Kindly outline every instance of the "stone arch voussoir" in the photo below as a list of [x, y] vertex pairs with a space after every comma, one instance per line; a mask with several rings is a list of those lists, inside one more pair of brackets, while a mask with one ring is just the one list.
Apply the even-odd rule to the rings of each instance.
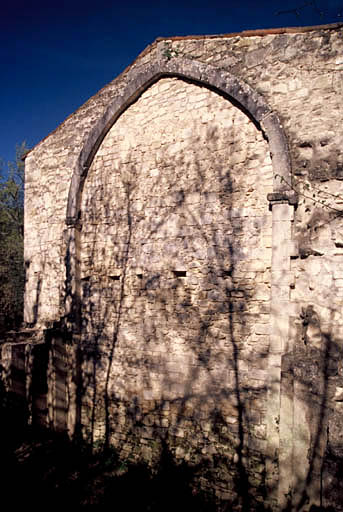
[[131, 68], [125, 76], [126, 85], [120, 95], [115, 96], [103, 114], [97, 121], [88, 134], [78, 158], [77, 164], [74, 170], [69, 191], [66, 221], [68, 225], [75, 225], [79, 219], [81, 198], [83, 184], [94, 156], [102, 141], [108, 131], [118, 118], [142, 93], [162, 77], [171, 76], [189, 80], [196, 84], [209, 87], [233, 99], [260, 125], [268, 140], [271, 154], [274, 174], [274, 192], [269, 200], [286, 201], [294, 204], [295, 199], [294, 193], [290, 187], [291, 181], [291, 169], [289, 152], [285, 135], [277, 114], [271, 108], [262, 96], [245, 82], [227, 71], [199, 61], [179, 57], [175, 57], [169, 60], [158, 58], [142, 66]]

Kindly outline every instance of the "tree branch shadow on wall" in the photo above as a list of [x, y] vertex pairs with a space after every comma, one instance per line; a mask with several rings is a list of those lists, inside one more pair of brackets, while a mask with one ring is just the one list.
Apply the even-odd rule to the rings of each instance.
[[302, 310], [298, 325], [298, 330], [293, 350], [283, 356], [282, 367], [282, 379], [286, 381], [291, 377], [293, 384], [287, 391], [294, 401], [294, 427], [295, 432], [293, 457], [295, 462], [292, 478], [293, 490], [287, 495], [288, 503], [284, 510], [309, 510], [313, 512], [321, 510], [333, 511], [342, 510], [342, 487], [341, 478], [343, 466], [342, 449], [342, 438], [340, 434], [341, 412], [339, 405], [340, 397], [336, 398], [335, 393], [343, 384], [343, 374], [341, 366], [342, 349], [339, 337], [332, 329], [337, 308], [332, 304], [330, 321], [322, 324], [319, 315], [311, 304]]
[[[175, 266], [174, 276], [167, 278], [157, 271], [142, 276], [137, 299], [143, 296], [145, 300], [139, 311], [143, 326], [141, 333], [147, 347], [152, 345], [159, 332], [161, 319], [150, 315], [149, 304], [157, 304], [166, 326], [174, 318], [177, 324], [185, 326], [191, 321], [193, 332], [187, 339], [188, 351], [195, 364], [191, 365], [178, 397], [162, 397], [156, 400], [150, 398], [157, 365], [163, 390], [174, 389], [177, 396], [177, 372], [170, 372], [168, 357], [156, 364], [148, 348], [146, 355], [140, 348], [133, 364], [135, 368], [146, 367], [150, 373], [145, 372], [143, 385], [148, 397], [142, 402], [141, 397], [134, 396], [127, 402], [115, 395], [111, 371], [116, 354], [119, 333], [125, 323], [128, 308], [124, 306], [125, 296], [129, 295], [127, 269], [133, 261], [131, 251], [135, 217], [131, 214], [133, 198], [131, 194], [140, 178], [140, 169], [132, 165], [129, 173], [132, 181], [126, 184], [126, 213], [127, 223], [126, 242], [117, 262], [121, 270], [117, 289], [110, 295], [103, 289], [95, 298], [87, 291], [88, 303], [82, 317], [91, 328], [89, 342], [94, 344], [96, 355], [91, 350], [88, 355], [93, 362], [93, 372], [83, 376], [81, 393], [85, 396], [91, 387], [93, 391], [90, 440], [94, 443], [97, 418], [100, 409], [105, 409], [105, 448], [116, 436], [117, 425], [122, 419], [118, 409], [124, 402], [127, 411], [126, 426], [120, 434], [119, 452], [125, 456], [123, 445], [145, 442], [147, 463], [152, 466], [174, 438], [174, 447], [168, 452], [177, 468], [181, 463], [181, 457], [174, 454], [184, 452], [182, 441], [190, 412], [204, 454], [198, 457], [189, 450], [190, 484], [200, 492], [199, 482], [205, 474], [221, 480], [222, 493], [226, 491], [228, 497], [225, 507], [248, 510], [263, 507], [264, 470], [261, 452], [249, 446], [252, 438], [250, 422], [261, 413], [250, 410], [249, 403], [257, 402], [266, 391], [265, 385], [252, 387], [248, 383], [248, 370], [244, 370], [244, 380], [239, 367], [242, 344], [242, 334], [245, 330], [246, 301], [254, 292], [244, 290], [243, 279], [236, 276], [236, 261], [240, 253], [238, 240], [242, 237], [241, 220], [231, 215], [231, 193], [240, 191], [240, 183], [231, 183], [230, 171], [216, 167], [221, 188], [219, 206], [225, 209], [230, 234], [220, 233], [222, 240], [218, 242], [218, 227], [201, 218], [186, 198], [199, 192], [207, 181], [203, 165], [197, 161], [187, 162], [186, 156], [179, 152], [176, 162], [164, 154], [164, 167], [178, 166], [188, 170], [191, 165], [196, 169], [198, 190], [194, 190], [194, 183], [187, 189], [178, 187], [177, 179], [169, 175], [169, 188], [175, 196], [174, 204], [147, 226], [144, 235], [144, 245], [154, 239], [154, 235], [164, 229], [174, 213], [182, 210], [203, 246], [210, 249], [210, 256], [206, 258], [206, 274], [202, 283], [207, 291], [202, 301], [203, 309], [195, 307], [180, 270]], [[221, 351], [211, 344], [218, 317], [227, 325], [220, 337], [227, 350]], [[86, 205], [87, 215], [99, 219], [97, 208], [99, 197], [94, 193]], [[211, 152], [218, 151], [216, 130], [211, 130], [205, 138]], [[227, 358], [224, 364], [227, 373], [218, 377], [215, 373], [216, 360]], [[211, 450], [211, 444], [219, 441], [228, 448], [226, 456]], [[114, 322], [112, 342], [104, 341], [105, 325]], [[184, 225], [180, 222], [174, 237], [187, 241]], [[226, 403], [232, 415], [230, 428], [220, 403]], [[99, 239], [95, 235], [90, 260], [95, 262]], [[110, 236], [113, 246], [117, 244], [121, 234], [115, 227]], [[156, 179], [151, 194], [158, 196], [161, 177]], [[101, 183], [100, 198], [106, 202], [106, 183]], [[199, 393], [196, 384], [205, 376], [207, 383]], [[105, 385], [101, 391], [99, 375], [106, 371]], [[266, 352], [255, 356], [255, 362], [261, 357], [261, 366], [266, 360]], [[191, 251], [198, 251], [191, 236], [188, 242]], [[207, 484], [207, 492], [216, 500], [213, 489]], [[215, 290], [219, 280], [222, 285], [218, 297]], [[259, 487], [257, 502], [251, 490]], [[95, 311], [101, 311], [102, 321], [96, 320]], [[222, 378], [228, 379], [231, 385], [222, 385]], [[170, 313], [167, 307], [171, 300], [174, 310]], [[258, 467], [259, 479], [253, 467]], [[115, 316], [111, 309], [116, 304]], [[142, 437], [137, 440], [137, 429]], [[210, 197], [209, 190], [203, 197]], [[250, 481], [255, 478], [254, 486]]]
[[[307, 264], [303, 265], [301, 286], [308, 285], [308, 295], [303, 302], [304, 306], [297, 321], [298, 325], [292, 352], [283, 356], [283, 372], [285, 376], [292, 374], [294, 388], [289, 392], [305, 411], [304, 426], [302, 430], [304, 445], [309, 444], [308, 454], [299, 461], [299, 468], [295, 467], [293, 483], [293, 495], [289, 494], [289, 510], [305, 510], [310, 507], [310, 511], [325, 510], [343, 510], [342, 501], [343, 441], [339, 428], [341, 413], [339, 391], [343, 385], [342, 358], [342, 343], [337, 318], [341, 313], [339, 284], [334, 280], [334, 270], [326, 264], [327, 254], [334, 249], [333, 253], [339, 255], [342, 210], [334, 203], [339, 199], [339, 195], [330, 193], [330, 187], [318, 186], [314, 182], [318, 177], [314, 172], [327, 166], [324, 155], [317, 155], [317, 160], [303, 162], [306, 172], [297, 186], [300, 199], [299, 205], [303, 210], [299, 216], [302, 222], [298, 224], [295, 232], [299, 246], [298, 267], [302, 267], [301, 262], [306, 260]], [[321, 266], [321, 296], [315, 296], [311, 291], [316, 289], [313, 282], [316, 278], [309, 273], [313, 265]], [[338, 157], [333, 150], [330, 154], [332, 159], [330, 168], [331, 178], [328, 174], [325, 180], [334, 179], [339, 175], [340, 164], [334, 159]], [[316, 504], [311, 506], [310, 495], [317, 496]], [[298, 430], [300, 420], [294, 412]], [[300, 157], [296, 153], [295, 160]]]
[[[242, 220], [237, 215], [235, 202], [241, 193], [246, 198], [244, 162], [239, 177], [218, 163], [213, 170], [222, 189], [217, 192], [220, 209], [226, 212], [228, 222], [222, 234], [216, 224], [204, 217], [216, 218], [219, 211], [199, 213], [189, 197], [198, 193], [209, 205], [212, 191], [206, 189], [206, 165], [195, 157], [190, 163], [186, 152], [179, 152], [177, 156], [163, 155], [161, 167], [167, 170], [153, 181], [150, 195], [158, 198], [165, 176], [174, 201], [158, 215], [151, 203], [148, 216], [151, 220], [139, 234], [144, 241], [139, 250], [156, 241], [155, 236], [168, 226], [175, 212], [181, 215], [173, 237], [182, 240], [207, 269], [199, 283], [200, 297], [180, 274], [166, 275], [156, 268], [149, 272], [149, 251], [143, 272], [133, 252], [137, 227], [145, 221], [135, 209], [137, 185], [142, 178], [142, 169], [135, 163], [131, 164], [122, 186], [125, 208], [121, 213], [126, 221], [118, 220], [117, 211], [111, 206], [114, 194], [107, 174], [87, 203], [87, 219], [83, 210], [81, 237], [90, 225], [95, 226], [88, 249], [90, 268], [78, 277], [82, 286], [72, 292], [70, 284], [75, 278], [67, 255], [67, 279], [66, 292], [73, 300], [74, 319], [79, 318], [81, 335], [77, 344], [77, 374], [75, 378], [77, 408], [75, 431], [77, 440], [89, 443], [95, 453], [97, 444], [103, 443], [105, 459], [115, 450], [126, 469], [108, 476], [101, 502], [110, 507], [119, 496], [130, 496], [133, 502], [143, 500], [140, 510], [161, 510], [162, 491], [167, 494], [164, 510], [177, 508], [204, 510], [268, 510], [268, 498], [265, 483], [265, 453], [266, 439], [262, 418], [265, 414], [266, 385], [251, 377], [251, 368], [266, 370], [268, 350], [267, 334], [262, 342], [251, 345], [252, 320], [268, 314], [268, 308], [251, 314], [259, 275], [256, 271], [248, 284], [244, 272], [244, 262], [247, 258], [242, 245], [245, 234]], [[328, 387], [334, 342], [326, 337], [326, 350], [321, 368], [322, 378], [318, 394], [301, 396], [309, 405], [314, 396], [318, 396], [312, 441], [305, 489], [297, 480], [295, 486], [300, 497], [297, 506], [300, 511], [306, 501], [306, 489], [318, 475], [317, 463], [322, 453], [321, 437], [327, 426]], [[172, 169], [196, 170], [198, 188], [181, 186]], [[180, 335], [179, 326], [188, 331], [179, 364], [168, 359]], [[219, 134], [215, 130], [207, 130], [206, 143], [212, 156], [221, 150]], [[141, 325], [134, 338], [129, 337], [130, 310], [136, 308]], [[293, 359], [290, 370], [302, 386], [309, 384], [305, 367], [297, 371]], [[107, 264], [106, 251], [100, 253], [99, 267], [95, 265], [104, 235], [115, 264]], [[225, 140], [231, 140], [230, 152], [234, 152], [240, 136], [238, 131], [227, 130]], [[250, 222], [251, 238], [261, 237], [261, 226]], [[124, 377], [116, 373], [120, 357], [124, 359], [127, 372]], [[181, 268], [174, 265], [172, 272], [190, 272], [186, 264]], [[168, 249], [176, 260], [180, 245]], [[77, 470], [82, 483], [90, 484], [81, 470]], [[129, 340], [140, 342], [139, 348], [130, 349]], [[109, 228], [105, 234], [100, 230], [103, 218]], [[146, 368], [143, 380], [136, 379], [141, 368]], [[105, 204], [104, 211], [98, 209], [99, 199]], [[165, 350], [153, 350], [155, 341]], [[194, 143], [203, 141], [195, 131]], [[205, 257], [201, 253], [203, 248], [210, 248]], [[86, 248], [80, 241], [79, 254]], [[70, 333], [66, 332], [66, 341], [70, 343]], [[132, 488], [137, 489], [136, 496], [132, 496]], [[118, 167], [128, 167], [124, 161]], [[75, 504], [80, 497], [76, 491]]]
[[[227, 475], [234, 466], [235, 476], [231, 476], [234, 483], [236, 498], [230, 498], [225, 506], [247, 510], [260, 507], [268, 507], [264, 501], [256, 502], [255, 492], [251, 468], [252, 461], [258, 466], [261, 462], [261, 453], [250, 446], [254, 426], [254, 420], [250, 403], [266, 390], [253, 388], [243, 383], [244, 379], [239, 363], [242, 352], [241, 333], [237, 333], [237, 324], [242, 331], [245, 325], [244, 304], [251, 296], [251, 291], [237, 284], [238, 280], [225, 287], [226, 299], [220, 306], [211, 304], [203, 316], [198, 313], [197, 346], [192, 350], [197, 359], [184, 390], [184, 396], [178, 399], [165, 399], [158, 401], [147, 412], [136, 397], [126, 404], [126, 409], [131, 415], [131, 426], [127, 429], [121, 445], [137, 436], [136, 427], [141, 426], [146, 433], [146, 439], [152, 439], [161, 444], [168, 442], [169, 434], [161, 426], [166, 406], [176, 411], [174, 427], [182, 430], [188, 405], [194, 399], [197, 404], [194, 408], [200, 407], [210, 397], [214, 399], [214, 404], [208, 414], [212, 432], [224, 438], [220, 428], [227, 427], [227, 420], [218, 406], [221, 397], [234, 395], [237, 421], [235, 428], [231, 428], [231, 435], [235, 430], [235, 438], [226, 437], [225, 442], [235, 448], [235, 456], [231, 459], [215, 454], [208, 458], [204, 457], [201, 472], [214, 474], [214, 464], [218, 468], [222, 463]], [[323, 337], [324, 353], [321, 349], [314, 365], [320, 366], [321, 376], [320, 390], [310, 396], [303, 396], [304, 402], [311, 404], [313, 397], [317, 396], [311, 435], [311, 452], [308, 456], [308, 468], [304, 485], [295, 479], [294, 496], [300, 496], [293, 505], [299, 510], [306, 506], [307, 491], [319, 477], [319, 485], [323, 485], [321, 473], [324, 467], [319, 468], [323, 455], [323, 440], [326, 436], [327, 424], [329, 368], [332, 363], [332, 355], [339, 349], [328, 334]], [[227, 338], [231, 345], [231, 356], [226, 365], [232, 372], [234, 383], [230, 389], [218, 392], [216, 380], [211, 376], [211, 365], [215, 350], [205, 342], [219, 308], [226, 314], [228, 329]], [[200, 231], [204, 245], [213, 249], [213, 257], [217, 274], [233, 282], [236, 275], [235, 253], [238, 249], [228, 236], [225, 241], [227, 254], [230, 254], [230, 265], [223, 258], [216, 240], [216, 228], [209, 233], [195, 217], [190, 207], [188, 214], [194, 221], [193, 226]], [[162, 305], [167, 305], [168, 301], [163, 292], [161, 275], [157, 272], [146, 280], [143, 290], [150, 299]], [[190, 319], [186, 309], [192, 307], [192, 303], [186, 296], [180, 274], [174, 285], [175, 295], [179, 294], [181, 308], [175, 310], [179, 323], [186, 323]], [[206, 396], [194, 393], [194, 385], [202, 369], [210, 376]], [[177, 199], [174, 209], [182, 209], [186, 203], [187, 196], [194, 191], [182, 189], [176, 191]], [[158, 321], [152, 321], [143, 334], [148, 344], [158, 330]], [[160, 219], [146, 236], [147, 241], [168, 222], [168, 213], [164, 218]], [[163, 388], [175, 385], [165, 364]], [[191, 162], [197, 169], [198, 183], [204, 183], [206, 179], [199, 162]], [[234, 188], [229, 176], [220, 176], [227, 191], [231, 194]], [[302, 381], [305, 377], [296, 371], [297, 363], [293, 360], [292, 371], [301, 385], [306, 385]], [[212, 145], [211, 149], [215, 154], [215, 134], [208, 134], [207, 142]], [[109, 399], [109, 387], [107, 385], [107, 405], [116, 403], [117, 398], [114, 393]], [[117, 321], [112, 355], [118, 339], [120, 314]], [[191, 463], [193, 470], [193, 482], [197, 478], [198, 466]], [[185, 166], [184, 158], [179, 153], [176, 165]], [[130, 250], [128, 247], [124, 260], [124, 267], [127, 268]], [[130, 172], [139, 180], [139, 170], [133, 167]], [[254, 355], [256, 359], [261, 358], [262, 366], [266, 356], [263, 352], [259, 355]], [[124, 279], [121, 285], [121, 305], [125, 286]], [[210, 283], [216, 272], [208, 273], [207, 279]], [[147, 379], [144, 384], [148, 390], [153, 386]], [[264, 468], [259, 486], [264, 487]], [[146, 365], [150, 362], [143, 357], [139, 363]], [[161, 417], [159, 426], [151, 417]], [[212, 444], [208, 440], [208, 434], [203, 432], [207, 444]], [[152, 372], [157, 368], [153, 363], [149, 364]], [[177, 189], [177, 183], [171, 183], [171, 189]], [[184, 237], [184, 231], [180, 228], [179, 236]], [[147, 311], [143, 308], [141, 312], [143, 318]], [[111, 413], [115, 423], [116, 413]], [[266, 492], [260, 489], [260, 497]], [[174, 450], [172, 457], [177, 461]], [[241, 301], [237, 301], [237, 296], [241, 296]], [[322, 509], [326, 508], [322, 499]], [[227, 209], [227, 202], [222, 206]], [[132, 225], [130, 221], [130, 238]], [[111, 437], [107, 432], [106, 439]], [[239, 226], [235, 233], [239, 234]]]
[[[339, 363], [341, 348], [328, 333], [322, 333], [322, 347], [317, 347], [309, 344], [305, 345], [302, 338], [297, 339], [293, 352], [283, 355], [283, 378], [291, 374], [294, 381], [294, 389], [289, 391], [297, 403], [297, 409], [302, 408], [304, 412], [301, 417], [294, 416], [294, 428], [299, 436], [295, 440], [295, 452], [293, 456], [296, 463], [292, 477], [293, 483], [293, 490], [287, 495], [288, 503], [283, 510], [308, 510], [312, 511], [327, 510], [341, 510], [341, 501], [339, 497], [342, 491], [340, 482], [342, 469], [341, 444], [333, 439], [337, 434], [334, 430], [339, 419], [333, 400], [335, 381], [343, 379], [339, 375]], [[302, 442], [307, 450], [301, 449]]]

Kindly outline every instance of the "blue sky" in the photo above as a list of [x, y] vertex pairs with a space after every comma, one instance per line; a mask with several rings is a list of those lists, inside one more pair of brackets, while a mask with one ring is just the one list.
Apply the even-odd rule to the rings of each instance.
[[[273, 1], [257, 0], [213, 0], [131, 1], [121, 2], [113, 0], [47, 0], [43, 1], [17, 0], [2, 0], [0, 11], [0, 112], [1, 120], [0, 143], [0, 156], [6, 161], [14, 159], [15, 144], [26, 140], [29, 148], [35, 145], [90, 97], [127, 67], [145, 47], [160, 36], [230, 33], [249, 29], [313, 25], [343, 21], [343, 0], [277, 0]], [[298, 15], [293, 11], [298, 7]]]

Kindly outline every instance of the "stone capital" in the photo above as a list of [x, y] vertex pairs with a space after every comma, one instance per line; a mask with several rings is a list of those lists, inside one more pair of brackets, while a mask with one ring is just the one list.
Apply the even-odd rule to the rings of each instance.
[[271, 209], [272, 208], [274, 204], [286, 203], [293, 206], [297, 205], [298, 199], [297, 193], [293, 190], [285, 190], [285, 191], [269, 193], [267, 196], [267, 200], [269, 201], [270, 205]]

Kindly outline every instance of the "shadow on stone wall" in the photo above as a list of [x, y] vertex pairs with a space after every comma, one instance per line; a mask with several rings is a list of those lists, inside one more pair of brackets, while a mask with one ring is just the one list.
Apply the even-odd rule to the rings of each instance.
[[[100, 295], [94, 302], [88, 280], [85, 288], [89, 302], [82, 318], [91, 323], [93, 353], [83, 348], [83, 357], [92, 361], [94, 374], [81, 382], [81, 394], [85, 396], [91, 383], [93, 388], [91, 442], [94, 444], [97, 410], [105, 405], [105, 448], [110, 446], [112, 437], [123, 414], [127, 417], [119, 437], [114, 436], [120, 457], [126, 456], [131, 460], [147, 459], [149, 467], [156, 467], [167, 449], [175, 470], [187, 467], [188, 483], [194, 492], [203, 492], [219, 510], [269, 510], [269, 494], [275, 491], [266, 487], [266, 434], [255, 435], [257, 430], [263, 431], [265, 414], [266, 382], [254, 384], [242, 362], [243, 357], [249, 368], [266, 369], [268, 350], [262, 343], [248, 354], [244, 347], [251, 325], [247, 306], [254, 295], [255, 283], [247, 283], [239, 267], [240, 253], [244, 247], [243, 218], [234, 217], [235, 204], [230, 197], [241, 190], [244, 195], [244, 174], [234, 183], [230, 171], [219, 166], [215, 170], [223, 188], [219, 194], [221, 207], [227, 211], [232, 230], [218, 243], [218, 226], [214, 224], [206, 230], [199, 220], [194, 220], [193, 229], [199, 232], [205, 246], [212, 249], [208, 263], [209, 271], [202, 284], [207, 293], [205, 311], [193, 308], [182, 281], [175, 279], [173, 297], [179, 297], [179, 306], [173, 313], [181, 325], [189, 322], [196, 325], [196, 334], [188, 342], [197, 360], [188, 378], [184, 396], [173, 399], [150, 400], [149, 405], [136, 396], [125, 402], [117, 396], [111, 387], [112, 367], [121, 328], [125, 321], [125, 303], [127, 273], [136, 218], [132, 212], [132, 202], [140, 171], [134, 165], [127, 173], [125, 185], [126, 202], [127, 238], [118, 262], [122, 269], [119, 295], [110, 297], [99, 324], [94, 314], [103, 308], [99, 304], [104, 298]], [[310, 510], [340, 510], [340, 474], [342, 470], [341, 444], [330, 438], [330, 433], [339, 423], [340, 409], [334, 406], [332, 388], [339, 389], [341, 376], [338, 370], [339, 348], [333, 336], [319, 326], [320, 345], [312, 347], [306, 337], [300, 337], [294, 351], [283, 358], [283, 387], [288, 380], [290, 387], [283, 390], [305, 410], [304, 425], [295, 427], [293, 442], [311, 446], [304, 461], [296, 459], [296, 447], [291, 471], [299, 465], [304, 467], [292, 476], [293, 487], [285, 510], [308, 510], [311, 495], [319, 496], [318, 505], [312, 505]], [[226, 318], [225, 336], [230, 349], [226, 351], [226, 366], [233, 378], [230, 386], [220, 386], [211, 370], [216, 363], [216, 347], [206, 341], [219, 313]], [[161, 276], [157, 272], [142, 283], [141, 292], [148, 300], [159, 304], [163, 312], [170, 298], [163, 289]], [[182, 432], [189, 413], [201, 446], [200, 455], [189, 449], [183, 437], [176, 440], [178, 428]], [[110, 312], [112, 299], [117, 302], [116, 317], [109, 351], [103, 361], [104, 328], [108, 318], [113, 318]], [[177, 194], [176, 210], [187, 207], [187, 196], [194, 190], [180, 187], [170, 179], [169, 185]], [[193, 392], [200, 371], [205, 371], [209, 382], [204, 393]], [[148, 344], [159, 330], [158, 320], [153, 319], [143, 335]], [[193, 161], [200, 190], [207, 178], [200, 161]], [[218, 141], [216, 131], [208, 131], [206, 142], [216, 155]], [[148, 241], [169, 220], [161, 218], [145, 235]], [[157, 368], [144, 354], [133, 363], [137, 367], [146, 365], [152, 372]], [[97, 379], [97, 370], [107, 363], [105, 387], [100, 389]], [[228, 414], [222, 409], [221, 402], [229, 397], [232, 405], [230, 412], [233, 422], [228, 426]], [[164, 162], [169, 169], [173, 165], [185, 166], [185, 156], [179, 153], [176, 163]], [[175, 416], [172, 428], [163, 426], [163, 420], [169, 415]], [[164, 387], [174, 384], [168, 378], [168, 365], [160, 371], [165, 374]], [[208, 430], [204, 431], [202, 418], [196, 413], [205, 409]], [[215, 300], [216, 288], [221, 286], [220, 292], [226, 297]], [[87, 208], [96, 210], [96, 199], [93, 204], [88, 202]], [[186, 238], [182, 226], [176, 236]], [[143, 319], [148, 314], [144, 307], [140, 310]], [[227, 138], [235, 139], [239, 135], [230, 133]], [[94, 241], [92, 258], [97, 249]], [[297, 453], [304, 455], [300, 446]], [[304, 328], [307, 320], [301, 318]], [[256, 322], [261, 311], [254, 316]], [[102, 192], [106, 198], [106, 186]], [[189, 215], [195, 218], [190, 208]], [[191, 247], [195, 254], [198, 248]], [[142, 437], [145, 443], [142, 451]]]
[[343, 465], [343, 441], [340, 427], [342, 410], [341, 403], [343, 397], [340, 391], [343, 384], [342, 360], [340, 344], [336, 342], [334, 333], [322, 327], [319, 317], [312, 305], [302, 311], [297, 339], [293, 351], [283, 356], [282, 367], [282, 380], [284, 391], [293, 400], [294, 414], [293, 433], [293, 449], [294, 467], [292, 492], [288, 497], [289, 503], [285, 510], [307, 510], [315, 496], [317, 504], [311, 506], [310, 511], [323, 510], [342, 511], [343, 507], [341, 498], [343, 490], [341, 480]]
[[[170, 465], [176, 473], [187, 474], [188, 484], [195, 494], [203, 493], [222, 510], [266, 510], [265, 463], [266, 434], [264, 421], [266, 402], [266, 379], [254, 380], [248, 368], [266, 371], [268, 344], [266, 340], [248, 352], [244, 345], [254, 322], [258, 320], [260, 314], [268, 314], [268, 305], [256, 313], [248, 312], [247, 304], [253, 300], [255, 286], [254, 279], [248, 279], [242, 274], [244, 226], [248, 221], [237, 214], [232, 199], [233, 195], [245, 194], [243, 170], [232, 179], [231, 170], [217, 163], [212, 170], [221, 189], [217, 192], [219, 209], [227, 214], [227, 227], [220, 232], [217, 224], [198, 218], [194, 206], [186, 202], [189, 196], [204, 189], [208, 175], [201, 161], [187, 162], [187, 155], [179, 152], [175, 160], [164, 154], [161, 166], [171, 169], [176, 166], [187, 169], [191, 164], [196, 173], [198, 190], [179, 184], [170, 174], [167, 185], [176, 198], [172, 207], [156, 221], [153, 217], [144, 234], [147, 243], [168, 223], [169, 214], [182, 211], [205, 248], [209, 249], [205, 258], [206, 273], [202, 277], [203, 297], [200, 308], [193, 302], [182, 275], [170, 279], [166, 290], [166, 281], [158, 271], [140, 277], [138, 290], [129, 282], [128, 269], [132, 263], [132, 242], [137, 220], [133, 204], [141, 170], [134, 165], [120, 164], [125, 170], [123, 182], [126, 203], [120, 214], [126, 219], [125, 242], [120, 253], [116, 255], [116, 266], [121, 269], [120, 278], [113, 277], [113, 288], [88, 275], [82, 279], [82, 297], [73, 299], [84, 307], [81, 314], [83, 337], [80, 347], [84, 371], [78, 382], [78, 394], [84, 407], [88, 407], [88, 426], [84, 415], [79, 429], [92, 445], [99, 437], [99, 421], [104, 423], [103, 439], [105, 451], [114, 441], [120, 457], [134, 461], [145, 460], [152, 469], [162, 463], [167, 449]], [[185, 380], [181, 396], [145, 400], [139, 395], [124, 400], [116, 395], [113, 384], [116, 378], [113, 368], [120, 333], [129, 314], [126, 298], [131, 291], [142, 304], [139, 311], [143, 324], [143, 335], [147, 347], [157, 339], [161, 321], [174, 327], [173, 322], [192, 333], [186, 337], [187, 349], [195, 360]], [[171, 377], [166, 359], [156, 362], [149, 355], [139, 352], [131, 363], [136, 368], [145, 367], [145, 389], [153, 389], [153, 384], [149, 380], [149, 371], [154, 373], [157, 364], [165, 390], [176, 385]], [[98, 200], [104, 201], [108, 223], [112, 213], [106, 182], [102, 183], [86, 204], [88, 222], [99, 223]], [[220, 150], [218, 132], [208, 129], [205, 142], [213, 155]], [[174, 238], [188, 240], [188, 250], [197, 253], [199, 249], [185, 231], [185, 226], [180, 223]], [[233, 152], [240, 135], [239, 128], [227, 134]], [[262, 226], [251, 221], [250, 238], [260, 236]], [[95, 261], [99, 238], [95, 235], [89, 261]], [[149, 304], [153, 303], [161, 316], [157, 318], [149, 315]], [[111, 242], [114, 246], [123, 234], [111, 231]], [[196, 389], [203, 373], [206, 377], [206, 386]], [[221, 338], [222, 350], [212, 343], [216, 335]], [[161, 177], [155, 179], [154, 188], [159, 191]], [[194, 133], [194, 141], [201, 144], [201, 137]], [[171, 314], [166, 307], [171, 301], [174, 307]], [[108, 336], [108, 324], [112, 324], [112, 336]], [[192, 428], [197, 447], [192, 446]], [[244, 199], [239, 202], [242, 208], [245, 204]], [[86, 222], [83, 211], [81, 223]], [[216, 326], [221, 322], [222, 330]], [[210, 195], [210, 189], [203, 196]]]
[[[283, 373], [284, 389], [294, 402], [295, 431], [294, 436], [294, 480], [293, 503], [297, 511], [308, 508], [309, 496], [317, 495], [317, 503], [312, 510], [342, 510], [343, 439], [339, 425], [342, 417], [343, 387], [341, 315], [341, 300], [340, 277], [342, 237], [341, 178], [342, 165], [338, 142], [333, 131], [325, 135], [313, 125], [306, 133], [306, 140], [294, 132], [291, 138], [295, 141], [292, 150], [296, 189], [299, 197], [298, 212], [294, 229], [294, 239], [298, 246], [298, 256], [293, 266], [299, 277], [297, 302], [304, 302], [299, 318], [293, 318], [293, 326], [295, 343], [293, 351], [283, 356]], [[301, 442], [309, 448], [306, 454], [301, 449]]]
[[[255, 274], [249, 281], [244, 273], [245, 220], [237, 215], [233, 199], [244, 193], [245, 170], [233, 177], [229, 169], [219, 164], [213, 169], [222, 188], [218, 195], [220, 208], [227, 213], [229, 231], [218, 234], [218, 225], [210, 222], [204, 227], [203, 219], [196, 217], [193, 206], [187, 203], [187, 197], [195, 191], [181, 186], [170, 175], [168, 185], [175, 194], [173, 212], [184, 209], [204, 247], [211, 249], [206, 258], [207, 271], [201, 282], [203, 294], [199, 308], [191, 299], [181, 275], [173, 275], [166, 291], [164, 277], [155, 271], [147, 277], [137, 268], [137, 285], [132, 285], [128, 269], [132, 269], [133, 239], [137, 221], [133, 202], [141, 170], [134, 165], [128, 168], [123, 180], [125, 206], [122, 210], [123, 233], [113, 228], [109, 236], [113, 246], [121, 240], [115, 266], [121, 270], [117, 276], [104, 266], [102, 277], [94, 280], [92, 272], [84, 276], [74, 263], [80, 256], [84, 216], [73, 233], [76, 258], [69, 239], [66, 255], [65, 303], [72, 300], [72, 314], [59, 329], [65, 343], [76, 351], [76, 366], [68, 368], [74, 377], [64, 385], [75, 387], [76, 405], [73, 444], [63, 437], [40, 433], [41, 444], [31, 438], [25, 443], [17, 441], [10, 444], [13, 482], [21, 478], [24, 486], [23, 496], [34, 501], [39, 493], [43, 501], [80, 506], [100, 504], [109, 508], [120, 501], [126, 504], [125, 509], [160, 510], [238, 511], [269, 510], [269, 494], [276, 491], [266, 486], [266, 382], [263, 372], [267, 372], [268, 338], [262, 334], [260, 343], [247, 349], [249, 333], [259, 316], [268, 314], [268, 305], [250, 311], [258, 281]], [[292, 461], [304, 469], [294, 476], [294, 484], [286, 510], [308, 510], [307, 502], [313, 486], [319, 488], [321, 503], [309, 510], [342, 510], [339, 499], [342, 467], [342, 444], [332, 441], [329, 433], [339, 429], [340, 397], [333, 410], [333, 388], [343, 387], [343, 376], [339, 364], [339, 348], [333, 337], [318, 325], [321, 346], [311, 346], [307, 326], [317, 322], [306, 309], [302, 323], [304, 330], [294, 351], [283, 358], [282, 377], [285, 392], [303, 408], [306, 424], [311, 426], [310, 431], [299, 428], [293, 435], [311, 446], [305, 461]], [[148, 348], [159, 335], [161, 318], [165, 325], [191, 327], [191, 335], [186, 338], [188, 352], [196, 363], [192, 365], [179, 397], [143, 398], [132, 393], [126, 400], [117, 395], [115, 365], [121, 331], [136, 301], [143, 324], [142, 338]], [[105, 182], [87, 204], [88, 215], [94, 223], [98, 223], [97, 200], [107, 201], [109, 225], [116, 226]], [[157, 362], [141, 350], [130, 363], [134, 369], [145, 368], [145, 389], [153, 389], [153, 377]], [[176, 386], [164, 357], [158, 361], [158, 372], [166, 389]], [[168, 212], [148, 228], [144, 235], [147, 243], [168, 223]], [[180, 153], [173, 160], [165, 154], [163, 164], [168, 169], [178, 166], [188, 169], [187, 155]], [[219, 138], [215, 130], [209, 130], [205, 141], [214, 156], [218, 150]], [[202, 162], [194, 160], [199, 190], [206, 183], [207, 177]], [[13, 435], [10, 425], [19, 423], [8, 414], [6, 407], [2, 411], [9, 419], [2, 439]], [[233, 152], [239, 143], [239, 132], [227, 133]], [[263, 226], [249, 224], [251, 238], [259, 237]], [[91, 262], [96, 260], [98, 248], [95, 234], [89, 258]], [[187, 240], [185, 226], [180, 223], [174, 237]], [[158, 318], [150, 314], [149, 304], [154, 304], [162, 316]], [[206, 375], [206, 387], [195, 388], [200, 375]], [[200, 249], [189, 240], [189, 250], [197, 254]], [[219, 350], [213, 340], [219, 340], [225, 350]], [[133, 304], [126, 303], [128, 294], [134, 297]], [[227, 372], [214, 372], [217, 365]], [[171, 300], [173, 304], [172, 312], [167, 307]], [[155, 183], [156, 191], [162, 176]], [[54, 337], [54, 327], [48, 335]], [[57, 462], [51, 470], [51, 461]]]

